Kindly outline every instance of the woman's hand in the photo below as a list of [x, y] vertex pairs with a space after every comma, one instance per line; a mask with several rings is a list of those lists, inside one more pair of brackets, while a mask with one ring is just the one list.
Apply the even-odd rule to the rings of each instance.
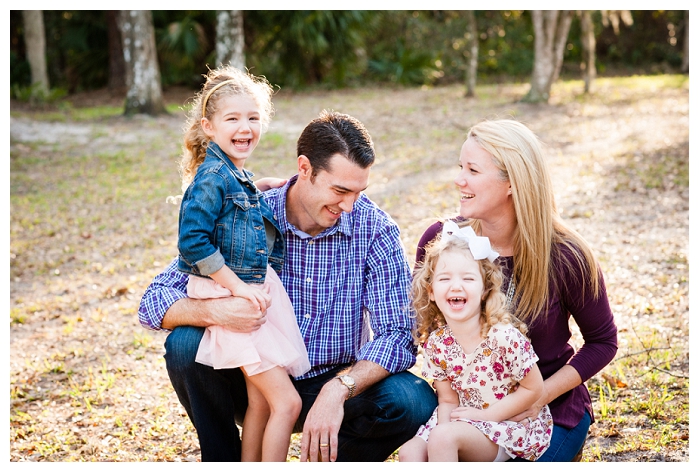
[[288, 179], [282, 179], [274, 177], [266, 177], [258, 180], [254, 182], [256, 187], [263, 192], [274, 188], [278, 188], [282, 186], [286, 183]]
[[532, 421], [535, 418], [537, 418], [541, 410], [545, 404], [540, 404], [540, 401], [536, 401], [531, 407], [524, 411], [510, 418], [511, 421], [519, 422], [525, 424]]
[[509, 420], [521, 422], [526, 422], [526, 418], [533, 418], [537, 417], [541, 409], [562, 394], [571, 390], [582, 383], [582, 380], [576, 369], [569, 365], [565, 365], [555, 373], [543, 382], [543, 388], [541, 393], [537, 400], [527, 409], [522, 412], [512, 416]]

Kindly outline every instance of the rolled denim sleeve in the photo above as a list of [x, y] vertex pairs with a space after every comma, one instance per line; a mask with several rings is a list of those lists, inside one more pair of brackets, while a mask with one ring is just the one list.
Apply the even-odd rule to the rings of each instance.
[[166, 313], [172, 304], [181, 299], [187, 297], [186, 290], [188, 279], [188, 275], [177, 270], [177, 258], [175, 258], [166, 268], [162, 273], [156, 276], [146, 290], [141, 300], [138, 311], [139, 320], [141, 325], [145, 328], [153, 330], [162, 330], [169, 331], [162, 328], [162, 321]]
[[180, 255], [190, 266], [195, 267], [200, 274], [207, 276], [219, 270], [226, 263], [218, 248], [214, 245], [217, 220], [224, 203], [226, 186], [225, 179], [219, 174], [215, 172], [203, 172], [200, 176], [198, 174], [185, 193], [181, 206], [179, 228], [178, 248]]
[[368, 311], [370, 325], [374, 335], [373, 339], [362, 346], [357, 355], [357, 360], [368, 360], [383, 366], [388, 372], [395, 373], [408, 369], [415, 364], [417, 351], [412, 335], [412, 328], [414, 319], [409, 297], [411, 276], [397, 225], [393, 224], [385, 226], [372, 245], [367, 262], [367, 270], [365, 274], [364, 305]]

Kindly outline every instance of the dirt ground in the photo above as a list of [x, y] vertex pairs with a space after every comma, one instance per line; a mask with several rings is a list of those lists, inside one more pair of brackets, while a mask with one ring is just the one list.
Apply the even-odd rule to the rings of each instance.
[[[11, 103], [10, 384], [10, 461], [196, 461], [200, 457], [195, 433], [168, 380], [162, 356], [165, 333], [141, 329], [136, 314], [139, 300], [150, 280], [176, 255], [177, 213], [164, 199], [179, 192], [176, 163], [183, 120], [180, 113], [157, 117], [46, 120], [23, 104]], [[601, 81], [593, 98], [580, 98], [578, 89], [561, 88], [550, 105], [529, 105], [516, 102], [527, 90], [523, 85], [485, 87], [478, 100], [465, 100], [459, 86], [430, 89], [363, 89], [335, 92], [279, 93], [275, 99], [276, 115], [250, 166], [258, 176], [287, 176], [294, 172], [294, 142], [304, 125], [325, 107], [355, 115], [367, 125], [379, 155], [366, 193], [392, 215], [400, 226], [409, 261], [421, 232], [437, 217], [454, 213], [459, 199], [453, 184], [459, 149], [469, 127], [484, 118], [513, 116], [529, 125], [544, 141], [555, 182], [557, 204], [564, 218], [592, 244], [599, 257], [620, 333], [619, 359], [603, 372], [608, 378], [624, 378], [616, 394], [616, 409], [634, 396], [648, 396], [649, 376], [657, 375], [673, 396], [664, 399], [682, 411], [688, 408], [688, 388], [678, 387], [689, 374], [688, 242], [689, 228], [689, 110], [688, 87], [666, 87], [661, 84], [634, 86]], [[689, 421], [674, 423], [661, 413], [654, 422], [640, 409], [623, 420], [603, 417], [592, 427], [584, 461], [689, 461]], [[100, 185], [85, 180], [109, 171], [114, 159], [125, 159], [144, 170], [133, 177]], [[120, 97], [103, 91], [71, 97], [72, 108], [122, 104]], [[647, 367], [623, 364], [639, 352], [669, 352], [661, 366], [648, 355]], [[184, 104], [191, 91], [166, 90], [167, 103]], [[667, 444], [651, 446], [663, 436], [659, 423], [671, 424]], [[289, 459], [298, 460], [298, 438], [294, 437]], [[603, 383], [601, 373], [589, 382], [591, 391]], [[596, 413], [607, 406], [594, 391]], [[636, 447], [627, 446], [635, 438], [648, 438]], [[573, 344], [581, 342], [573, 326]]]

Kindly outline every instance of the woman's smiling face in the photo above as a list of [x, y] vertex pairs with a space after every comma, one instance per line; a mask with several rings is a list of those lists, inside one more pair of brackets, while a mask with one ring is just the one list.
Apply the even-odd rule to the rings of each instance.
[[493, 219], [503, 212], [503, 206], [512, 204], [509, 180], [503, 180], [501, 171], [496, 167], [491, 154], [484, 150], [473, 138], [468, 138], [462, 147], [459, 161], [461, 169], [455, 181], [460, 191], [460, 215], [465, 218], [473, 218], [485, 220]]

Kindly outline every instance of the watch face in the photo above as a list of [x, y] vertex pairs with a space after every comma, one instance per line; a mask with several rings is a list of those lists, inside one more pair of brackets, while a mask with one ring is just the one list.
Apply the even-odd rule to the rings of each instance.
[[354, 385], [355, 383], [354, 379], [352, 377], [345, 375], [340, 378], [344, 381], [343, 382], [349, 385]]

